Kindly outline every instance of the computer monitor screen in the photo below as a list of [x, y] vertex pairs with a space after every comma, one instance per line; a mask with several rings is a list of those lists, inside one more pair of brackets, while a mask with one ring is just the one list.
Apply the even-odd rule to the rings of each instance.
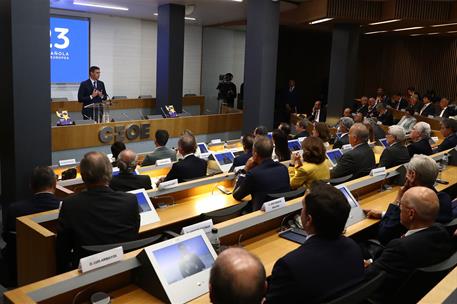
[[205, 143], [198, 143], [198, 147], [200, 151], [201, 154], [208, 153], [208, 149]]
[[137, 195], [136, 196], [140, 212], [141, 213], [151, 211], [151, 207], [149, 206], [147, 197], [144, 192], [139, 192], [135, 194]]
[[140, 217], [140, 224], [141, 226], [161, 221], [145, 189], [138, 189], [136, 190], [130, 191], [127, 193], [131, 193], [136, 195], [137, 201], [139, 209]]
[[219, 152], [213, 154], [216, 161], [217, 165], [222, 172], [228, 172], [232, 166], [235, 157], [233, 153], [231, 152]]
[[[113, 178], [114, 176], [118, 176], [120, 173], [120, 169], [117, 167], [113, 167], [112, 170], [112, 174]], [[136, 170], [132, 172], [133, 175], [137, 175], [139, 174], [137, 170]]]
[[289, 140], [288, 142], [288, 146], [291, 151], [296, 151], [301, 150], [301, 146], [299, 140], [297, 139], [295, 140]]
[[336, 166], [338, 161], [342, 156], [343, 155], [341, 151], [342, 150], [336, 149], [332, 150], [330, 150], [326, 152], [327, 158], [329, 159], [333, 166]]
[[388, 143], [386, 138], [381, 138], [383, 139], [379, 139], [379, 141], [382, 145], [385, 149], [386, 148], [389, 147], [389, 143]]
[[192, 276], [205, 270], [211, 268], [214, 262], [214, 258], [207, 246], [201, 235], [197, 236], [156, 250], [152, 252], [157, 262], [160, 273], [164, 275], [166, 282], [170, 285]]
[[352, 208], [358, 207], [359, 205], [357, 201], [355, 199], [352, 194], [348, 189], [347, 187], [343, 186], [341, 187], [339, 187], [339, 189], [343, 194], [347, 200], [351, 207]]

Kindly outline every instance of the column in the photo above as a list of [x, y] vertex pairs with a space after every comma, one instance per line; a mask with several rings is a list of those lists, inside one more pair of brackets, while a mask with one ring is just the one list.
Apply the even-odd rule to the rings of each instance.
[[184, 27], [185, 7], [181, 5], [171, 4], [160, 5], [158, 11], [157, 60], [156, 93], [157, 101], [156, 112], [160, 114], [160, 107], [171, 104], [173, 105], [178, 113], [182, 113], [183, 77], [184, 43]]
[[277, 55], [279, 23], [279, 2], [268, 1], [264, 0], [249, 0], [247, 3], [247, 26], [244, 77], [245, 81], [244, 94], [243, 133], [252, 132], [255, 127], [259, 125], [263, 125], [270, 129], [273, 128], [274, 108], [276, 81]]

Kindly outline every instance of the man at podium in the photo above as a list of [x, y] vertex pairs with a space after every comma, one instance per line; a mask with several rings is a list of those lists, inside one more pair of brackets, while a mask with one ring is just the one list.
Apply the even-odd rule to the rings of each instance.
[[106, 92], [105, 86], [103, 82], [99, 80], [100, 76], [100, 68], [96, 66], [91, 66], [89, 70], [89, 78], [81, 83], [78, 92], [78, 101], [83, 104], [82, 107], [82, 115], [84, 120], [91, 119], [95, 119], [102, 115], [101, 111], [97, 107], [95, 110], [86, 106], [93, 104], [100, 103], [104, 100], [106, 100], [108, 95]]

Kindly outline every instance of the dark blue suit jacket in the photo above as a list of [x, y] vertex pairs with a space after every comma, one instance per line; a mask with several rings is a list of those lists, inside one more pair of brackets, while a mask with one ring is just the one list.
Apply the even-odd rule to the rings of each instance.
[[421, 139], [420, 141], [412, 143], [411, 144], [407, 146], [410, 157], [413, 157], [414, 154], [420, 154], [429, 155], [433, 154], [433, 152], [429, 142], [429, 141], [428, 137], [427, 139]]
[[259, 165], [250, 170], [244, 175], [239, 176], [233, 195], [236, 200], [241, 200], [248, 195], [252, 195], [252, 209], [255, 211], [260, 209], [266, 198], [267, 194], [281, 193], [290, 191], [290, 181], [287, 167], [270, 159], [266, 159]]
[[252, 151], [248, 151], [248, 152], [243, 153], [236, 157], [235, 158], [232, 166], [230, 170], [231, 171], [233, 171], [233, 169], [239, 166], [244, 166], [250, 157], [252, 157]]
[[266, 300], [267, 304], [274, 303], [319, 303], [357, 284], [363, 279], [364, 275], [363, 257], [359, 246], [351, 239], [342, 236], [336, 239], [326, 239], [315, 235], [308, 239], [305, 243], [295, 250], [289, 253], [277, 261], [274, 266], [271, 277], [269, 279]]
[[169, 181], [177, 178], [179, 183], [189, 180], [198, 178], [205, 177], [207, 172], [207, 162], [204, 160], [199, 158], [194, 155], [190, 155], [177, 162], [173, 163], [172, 167], [166, 177], [164, 181]]
[[80, 83], [80, 86], [78, 92], [78, 101], [83, 104], [82, 109], [82, 114], [86, 115], [86, 116], [90, 117], [94, 116], [91, 114], [93, 113], [92, 109], [84, 109], [84, 106], [86, 106], [93, 103], [99, 103], [107, 99], [107, 95], [104, 83], [98, 79], [97, 84], [97, 90], [101, 91], [103, 94], [103, 100], [102, 98], [98, 96], [92, 99], [91, 100], [90, 95], [92, 95], [94, 88], [93, 84], [90, 78], [86, 80]]
[[439, 152], [453, 148], [455, 148], [457, 144], [457, 135], [454, 133], [444, 139], [444, 140], [438, 147], [437, 152]]

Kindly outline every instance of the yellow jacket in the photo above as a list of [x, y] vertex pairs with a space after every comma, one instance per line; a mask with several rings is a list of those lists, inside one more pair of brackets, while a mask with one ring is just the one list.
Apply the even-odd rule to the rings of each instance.
[[301, 167], [295, 168], [297, 167], [289, 167], [290, 185], [292, 190], [298, 188], [303, 185], [309, 187], [313, 181], [318, 180], [330, 180], [330, 171], [327, 163], [324, 160], [321, 164], [317, 164], [304, 162]]

